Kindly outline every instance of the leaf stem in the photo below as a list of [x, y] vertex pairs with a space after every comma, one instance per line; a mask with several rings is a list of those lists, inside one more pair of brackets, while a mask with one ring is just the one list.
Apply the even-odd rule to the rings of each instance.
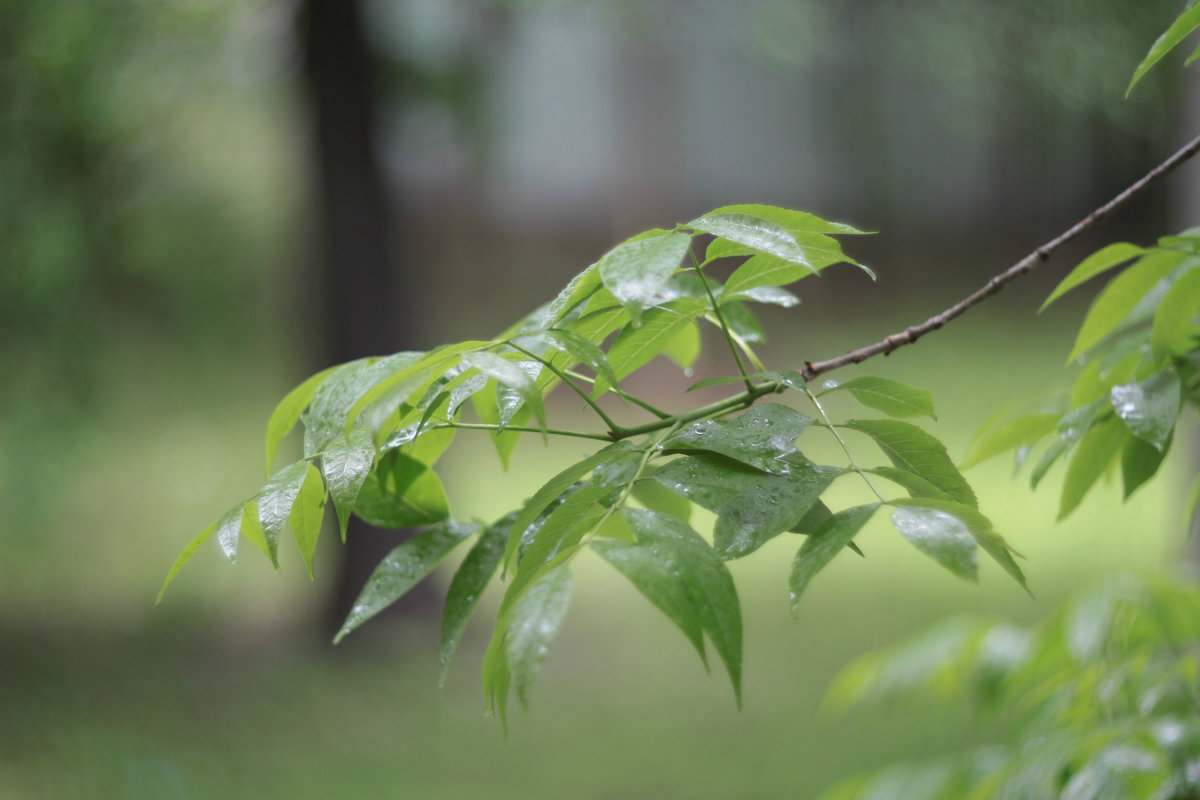
[[[542, 433], [543, 429], [539, 427], [521, 426], [500, 426], [499, 424], [483, 423], [445, 422], [429, 426], [426, 430], [451, 429], [484, 430], [498, 432], [509, 431]], [[613, 437], [607, 434], [553, 429], [544, 429], [545, 434], [559, 436], [590, 439], [608, 442], [612, 441]]]
[[511, 339], [506, 341], [507, 345], [520, 352], [542, 363], [571, 389], [584, 400], [611, 430], [618, 428], [615, 423], [590, 395], [584, 391], [562, 370], [552, 364], [550, 360], [539, 355], [523, 347]]
[[[639, 406], [645, 410], [664, 420], [673, 418], [673, 415], [656, 407], [644, 400], [628, 393], [616, 386], [609, 386], [608, 391], [624, 400], [627, 400]], [[565, 373], [575, 379], [586, 382], [590, 384], [595, 384], [596, 380], [593, 378], [574, 371], [567, 369]]]
[[712, 309], [726, 340], [747, 390], [753, 390], [753, 385], [748, 377], [748, 373], [729, 326], [726, 321], [709, 283], [703, 272], [703, 266], [689, 245], [688, 250], [695, 271], [705, 289], [710, 301]]
[[858, 464], [853, 454], [831, 420], [815, 394], [805, 385], [804, 392], [817, 410], [828, 430], [834, 435], [847, 457], [853, 469], [863, 480], [881, 503], [888, 503], [869, 479], [864, 471]]

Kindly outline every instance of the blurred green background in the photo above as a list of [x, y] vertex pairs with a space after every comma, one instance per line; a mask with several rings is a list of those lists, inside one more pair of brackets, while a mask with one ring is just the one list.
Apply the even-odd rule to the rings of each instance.
[[[1166, 475], [1125, 506], [1101, 490], [1069, 521], [1055, 526], [1056, 485], [1032, 493], [1000, 463], [972, 471], [983, 508], [1028, 560], [1034, 602], [988, 566], [978, 589], [958, 582], [896, 538], [882, 518], [863, 534], [867, 560], [841, 558], [816, 581], [796, 620], [788, 612], [785, 579], [797, 543], [781, 540], [734, 568], [746, 617], [745, 710], [738, 712], [722, 675], [707, 676], [682, 637], [598, 559], [582, 559], [574, 602], [528, 714], [515, 717], [508, 740], [483, 714], [476, 670], [488, 630], [481, 613], [444, 690], [437, 690], [437, 605], [415, 603], [402, 618], [370, 625], [333, 650], [327, 623], [355, 559], [327, 535], [314, 584], [286, 557], [280, 574], [251, 553], [234, 569], [206, 547], [156, 608], [152, 599], [170, 562], [189, 537], [260, 482], [263, 425], [275, 401], [302, 376], [335, 360], [488, 335], [552, 296], [565, 281], [626, 235], [738, 201], [790, 205], [882, 232], [847, 246], [881, 274], [876, 286], [851, 269], [800, 285], [802, 307], [768, 319], [768, 362], [780, 368], [836, 354], [939, 310], [1091, 209], [1165, 155], [1197, 113], [1185, 79], [1166, 68], [1122, 101], [1131, 67], [1177, 10], [1174, 2], [1006, 2], [781, 0], [623, 3], [433, 0], [153, 3], [0, 0], [0, 503], [0, 798], [419, 797], [809, 798], [838, 778], [900, 757], [959, 748], [995, 732], [986, 723], [942, 710], [835, 714], [819, 708], [830, 677], [852, 657], [949, 614], [978, 610], [1033, 621], [1075, 586], [1126, 570], [1155, 572], [1190, 557], [1178, 508], [1194, 455], [1179, 446]], [[932, 390], [940, 411], [935, 431], [959, 458], [983, 417], [1009, 403], [1035, 402], [1063, 383], [1062, 360], [1086, 296], [1037, 318], [1033, 309], [1073, 258], [1114, 237], [1142, 240], [1196, 222], [1196, 168], [1186, 169], [1027, 282], [913, 348], [868, 368]], [[494, 518], [518, 504], [580, 446], [525, 441], [505, 475], [486, 442], [462, 436], [442, 464], [457, 518]], [[666, 366], [642, 387], [665, 397], [687, 383]], [[729, 371], [714, 346], [696, 376]], [[814, 441], [810, 456], [836, 458], [828, 442]]]

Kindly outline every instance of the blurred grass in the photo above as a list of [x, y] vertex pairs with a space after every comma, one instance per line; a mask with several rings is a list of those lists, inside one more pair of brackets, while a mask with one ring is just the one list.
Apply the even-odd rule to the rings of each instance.
[[[785, 580], [797, 540], [785, 536], [733, 568], [743, 600], [746, 627], [745, 708], [739, 714], [720, 666], [708, 677], [680, 634], [598, 558], [580, 558], [576, 595], [528, 714], [513, 714], [509, 739], [482, 712], [477, 669], [488, 630], [484, 614], [474, 623], [444, 690], [437, 691], [437, 623], [366, 627], [336, 650], [316, 639], [309, 626], [325, 587], [309, 585], [291, 552], [278, 577], [252, 552], [233, 570], [207, 547], [156, 610], [150, 603], [167, 566], [187, 537], [255, 487], [261, 476], [261, 429], [272, 403], [286, 388], [285, 365], [250, 353], [220, 366], [170, 366], [170, 359], [128, 360], [96, 409], [95, 429], [65, 471], [44, 547], [1, 564], [0, 798], [415, 797], [756, 798], [813, 796], [836, 778], [901, 757], [965, 747], [991, 731], [953, 708], [874, 709], [842, 715], [820, 710], [829, 678], [851, 658], [948, 614], [977, 611], [1033, 620], [1074, 587], [1118, 571], [1158, 571], [1182, 553], [1178, 482], [1189, 453], [1176, 452], [1167, 474], [1125, 506], [1101, 487], [1067, 523], [1054, 525], [1058, 487], [1050, 480], [1035, 494], [997, 461], [969, 473], [998, 529], [1031, 560], [1025, 565], [1036, 600], [1030, 600], [991, 563], [983, 564], [980, 588], [961, 583], [900, 540], [881, 517], [860, 538], [868, 558], [841, 557], [815, 581], [796, 620], [789, 615]], [[933, 391], [941, 413], [933, 428], [960, 458], [979, 420], [1012, 397], [1033, 399], [1064, 378], [1058, 358], [1067, 351], [1065, 330], [980, 313], [866, 371], [898, 377]], [[580, 442], [557, 442], [543, 455], [536, 436], [523, 441], [513, 473], [501, 474], [483, 441], [462, 436], [445, 460], [445, 478], [458, 518], [495, 517], [529, 494], [556, 465], [581, 454]], [[892, 320], [877, 315], [824, 339], [821, 356], [885, 333]], [[838, 481], [836, 502], [859, 502], [863, 490], [848, 478]], [[805, 450], [817, 460], [838, 458], [833, 445], [815, 439]], [[836, 413], [860, 413], [843, 397]]]

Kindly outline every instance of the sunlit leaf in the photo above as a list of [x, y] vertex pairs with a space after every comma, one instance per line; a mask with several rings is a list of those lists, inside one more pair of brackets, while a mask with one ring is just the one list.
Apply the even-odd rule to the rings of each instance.
[[1169, 52], [1177, 46], [1200, 25], [1200, 5], [1192, 5], [1183, 11], [1167, 30], [1154, 42], [1147, 54], [1135, 69], [1126, 92], [1126, 97], [1146, 73]]
[[310, 578], [314, 577], [312, 563], [323, 520], [326, 497], [326, 489], [320, 473], [314, 465], [308, 463], [306, 474], [288, 519], [288, 523], [301, 555]]
[[915, 388], [895, 380], [873, 376], [861, 376], [838, 384], [832, 388], [826, 390], [821, 394], [841, 390], [848, 391], [862, 404], [893, 417], [902, 418], [928, 416], [936, 420], [931, 393], [927, 391]]
[[349, 633], [396, 601], [423, 579], [447, 556], [452, 549], [479, 529], [478, 525], [449, 521], [414, 536], [393, 549], [377, 566], [354, 603], [346, 619], [334, 639], [335, 645]]
[[[735, 419], [702, 419], [687, 425], [662, 443], [664, 450], [702, 450], [721, 454], [766, 472], [785, 475], [792, 471], [792, 464], [787, 457], [797, 453], [795, 441], [812, 422], [811, 418], [789, 407], [776, 404], [757, 405]], [[802, 468], [809, 464], [802, 459]]]
[[897, 420], [885, 419], [870, 420], [848, 420], [840, 426], [864, 433], [874, 439], [894, 466], [919, 476], [932, 483], [956, 501], [971, 506], [977, 506], [977, 501], [971, 488], [950, 459], [943, 444], [930, 434], [913, 424]]
[[733, 559], [747, 555], [778, 534], [788, 530], [799, 522], [833, 480], [844, 472], [839, 468], [819, 466], [807, 461], [797, 454], [790, 459], [790, 472], [783, 475], [768, 474], [723, 456], [711, 455], [688, 456], [669, 463], [653, 474], [654, 479], [686, 498], [718, 514], [718, 518], [714, 531], [714, 547], [723, 558]]
[[835, 555], [848, 545], [879, 507], [878, 503], [843, 510], [832, 515], [813, 530], [805, 541], [794, 560], [789, 579], [790, 596], [793, 611], [797, 610], [802, 595], [812, 578], [833, 559]]
[[656, 235], [627, 241], [606, 253], [598, 263], [599, 274], [604, 284], [637, 322], [643, 309], [660, 302], [660, 292], [667, 281], [679, 266], [690, 245], [691, 237], [684, 233], [660, 231]]
[[355, 427], [349, 435], [336, 437], [326, 445], [321, 460], [321, 467], [330, 496], [333, 501], [342, 539], [345, 540], [349, 517], [354, 510], [358, 495], [374, 464], [375, 448], [371, 432]]
[[456, 572], [448, 588], [441, 622], [441, 671], [439, 686], [444, 683], [451, 661], [468, 623], [479, 603], [484, 591], [494, 575], [502, 558], [509, 529], [516, 516], [515, 511], [485, 529]]
[[275, 455], [281, 442], [293, 428], [321, 384], [329, 375], [340, 367], [334, 365], [311, 376], [293, 389], [282, 399], [273, 411], [268, 422], [266, 434], [266, 472], [270, 475]]
[[1110, 400], [1115, 413], [1133, 434], [1161, 451], [1170, 439], [1180, 410], [1182, 397], [1179, 377], [1172, 368], [1157, 373], [1140, 382], [1114, 386], [1110, 393]]
[[1113, 243], [1092, 254], [1079, 264], [1064, 278], [1047, 298], [1039, 309], [1039, 313], [1068, 291], [1109, 269], [1145, 253], [1145, 249], [1128, 243]]

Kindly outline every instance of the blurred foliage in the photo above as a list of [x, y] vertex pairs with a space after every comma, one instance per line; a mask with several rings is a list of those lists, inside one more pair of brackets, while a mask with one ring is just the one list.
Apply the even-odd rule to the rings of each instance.
[[921, 764], [891, 767], [872, 777], [851, 780], [825, 796], [831, 800], [923, 798], [1033, 798], [1182, 800], [1200, 795], [1200, 711], [1200, 591], [1192, 580], [1147, 582], [1126, 577], [1078, 594], [1041, 625], [1026, 629], [998, 621], [951, 620], [891, 650], [866, 656], [845, 669], [831, 692], [842, 701], [918, 700], [932, 695], [951, 702], [966, 701], [984, 714], [1015, 722], [1014, 735], [1003, 745], [984, 747], [961, 756]]

